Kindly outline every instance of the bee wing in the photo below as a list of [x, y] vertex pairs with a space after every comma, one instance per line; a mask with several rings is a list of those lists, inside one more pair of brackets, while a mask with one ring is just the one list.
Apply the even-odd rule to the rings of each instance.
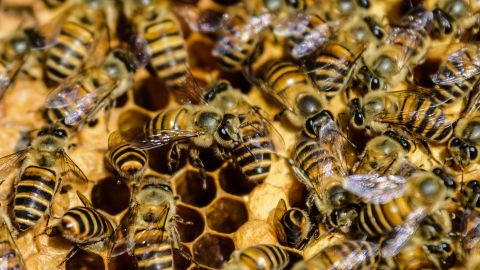
[[0, 59], [0, 100], [4, 95], [5, 93], [12, 84], [22, 67], [25, 62], [25, 57], [22, 57], [17, 59], [10, 63], [4, 62]]
[[68, 155], [65, 151], [62, 151], [62, 158], [61, 162], [62, 168], [62, 174], [66, 174], [71, 173], [80, 180], [81, 183], [85, 183], [89, 182], [87, 177], [83, 172], [76, 164]]
[[[477, 57], [470, 57], [469, 47], [464, 47], [452, 53], [447, 59], [438, 69], [437, 73], [433, 75], [432, 80], [435, 84], [444, 85], [449, 85], [455, 83], [459, 83], [463, 81], [467, 80], [475, 76], [480, 73], [480, 59]], [[477, 45], [466, 45], [469, 46], [476, 46], [475, 51], [480, 54], [480, 47], [477, 43]]]
[[124, 141], [142, 150], [146, 150], [162, 146], [178, 141], [184, 140], [202, 135], [204, 133], [200, 131], [180, 130], [149, 130], [145, 131], [138, 128], [133, 128], [126, 131], [114, 131], [110, 136], [109, 141]]
[[187, 73], [186, 79], [183, 84], [183, 87], [178, 88], [173, 91], [175, 98], [178, 101], [182, 104], [199, 104], [206, 105], [207, 103], [204, 98], [204, 94], [207, 90], [201, 87], [196, 79], [193, 74], [191, 69], [185, 64], [185, 69]]
[[25, 149], [20, 151], [0, 158], [0, 183], [2, 183], [6, 180], [13, 170], [18, 168], [25, 157], [29, 152], [32, 148], [27, 148]]
[[87, 76], [86, 73], [82, 73], [65, 81], [54, 89], [48, 93], [45, 104], [46, 108], [53, 108], [55, 109], [68, 107], [73, 103], [77, 102], [83, 98], [83, 94], [81, 91], [81, 87], [80, 82], [86, 79]]
[[122, 219], [120, 223], [115, 230], [113, 236], [113, 240], [108, 255], [108, 260], [110, 261], [112, 257], [116, 257], [121, 255], [126, 252], [131, 255], [133, 255], [133, 248], [135, 247], [134, 234], [133, 228], [131, 226], [134, 224], [136, 215], [137, 215], [138, 211], [137, 205], [133, 205]]
[[[0, 262], [0, 268], [3, 269], [16, 268], [21, 270], [25, 270], [27, 269], [24, 262], [23, 258], [11, 234], [10, 230], [5, 221], [3, 216], [0, 216], [0, 239], [3, 241], [8, 241], [10, 244], [15, 254], [15, 256], [3, 256], [1, 261]], [[17, 262], [19, 266], [18, 268], [13, 266], [13, 265], [17, 264]]]
[[360, 243], [356, 246], [362, 246], [362, 248], [358, 248], [353, 250], [346, 256], [341, 260], [335, 261], [330, 269], [357, 269], [358, 267], [363, 265], [365, 261], [371, 260], [371, 254], [377, 254], [378, 250], [378, 244], [371, 243], [368, 245], [363, 245]]
[[427, 213], [426, 208], [420, 208], [409, 214], [405, 222], [401, 225], [396, 227], [393, 232], [388, 235], [382, 243], [381, 253], [383, 257], [392, 257], [396, 255], [401, 251], [414, 235], [421, 221], [426, 217]]
[[286, 234], [282, 223], [281, 222], [283, 216], [287, 210], [286, 203], [284, 199], [280, 199], [274, 211], [273, 223], [277, 237], [279, 241], [279, 243], [284, 244], [287, 242]]
[[355, 175], [350, 175], [345, 178], [343, 183], [343, 187], [350, 192], [368, 202], [383, 204], [401, 196], [406, 191], [406, 177], [389, 175], [369, 174], [357, 174]]

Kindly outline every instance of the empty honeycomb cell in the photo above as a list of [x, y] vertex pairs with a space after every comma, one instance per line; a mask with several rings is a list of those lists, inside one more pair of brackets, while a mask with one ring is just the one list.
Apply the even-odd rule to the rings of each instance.
[[[188, 50], [189, 54], [199, 56], [190, 59], [190, 65], [194, 68], [201, 68], [204, 70], [215, 70], [215, 60], [214, 62], [212, 54], [202, 52], [208, 51], [212, 51], [214, 41], [205, 38], [196, 34], [192, 34], [192, 40], [189, 44]], [[211, 17], [215, 16], [213, 13]]]
[[148, 121], [149, 121], [150, 117], [144, 113], [138, 110], [132, 109], [124, 111], [120, 115], [118, 121], [118, 128], [121, 132], [125, 132], [131, 129], [143, 129], [143, 128]]
[[121, 181], [117, 182], [119, 178], [112, 177], [108, 177], [98, 182], [93, 188], [91, 194], [92, 202], [95, 208], [101, 209], [109, 214], [114, 215], [118, 214], [124, 210], [128, 208], [130, 199], [130, 190], [127, 183], [125, 181]]
[[128, 100], [128, 96], [127, 92], [117, 98], [115, 101], [115, 108], [121, 108], [125, 106], [127, 104]]
[[170, 97], [165, 85], [161, 80], [155, 77], [149, 77], [142, 80], [137, 83], [134, 88], [134, 93], [133, 95], [135, 104], [145, 109], [152, 111], [157, 111], [165, 108], [168, 104], [170, 100]]
[[206, 214], [207, 216], [207, 223], [208, 227], [218, 232], [225, 233], [230, 233], [234, 232], [248, 220], [248, 213], [246, 207], [244, 203], [230, 198], [220, 198], [207, 208]]
[[291, 207], [304, 208], [305, 206], [306, 200], [308, 196], [308, 190], [307, 192], [306, 186], [298, 181], [293, 181], [293, 183], [287, 195], [288, 202]]
[[229, 6], [227, 5], [233, 5], [239, 2], [241, 0], [212, 0], [215, 2], [221, 5]]
[[283, 269], [292, 269], [295, 264], [299, 261], [303, 259], [303, 256], [299, 253], [293, 250], [287, 249], [286, 250], [289, 256], [289, 262], [285, 268]]
[[75, 255], [70, 258], [66, 263], [66, 270], [91, 269], [105, 269], [105, 267], [104, 262], [102, 257], [94, 253], [90, 252], [80, 249], [75, 254]]
[[193, 250], [194, 260], [198, 263], [210, 267], [216, 268], [218, 269], [224, 262], [228, 260], [231, 254], [235, 249], [234, 242], [230, 238], [214, 234], [208, 233], [199, 238], [193, 245]]
[[213, 150], [209, 148], [207, 149], [202, 149], [200, 152], [200, 158], [202, 161], [206, 170], [212, 172], [216, 170], [221, 167], [224, 162], [224, 161], [215, 155]]
[[111, 257], [109, 261], [108, 262], [108, 269], [113, 270], [133, 270], [137, 269], [137, 263], [134, 257], [129, 255], [128, 252], [124, 252], [124, 253], [117, 256]]
[[214, 180], [211, 176], [207, 175], [205, 180], [206, 182], [206, 189], [203, 188], [203, 180], [200, 175], [199, 171], [188, 170], [181, 178], [177, 179], [176, 184], [176, 193], [180, 196], [180, 200], [185, 203], [193, 206], [202, 207], [206, 206], [215, 198], [216, 194], [216, 189], [215, 185]]
[[183, 222], [177, 222], [177, 228], [179, 232], [180, 236], [182, 242], [186, 243], [194, 241], [196, 238], [200, 236], [204, 229], [205, 223], [202, 216], [200, 212], [189, 207], [182, 205], [178, 205], [177, 209], [177, 213], [183, 220]]
[[187, 247], [183, 246], [180, 246], [180, 247], [182, 251], [179, 250], [174, 248], [173, 250], [174, 264], [174, 268], [175, 270], [179, 270], [188, 269], [188, 268], [191, 264], [191, 255]]
[[426, 87], [431, 87], [435, 86], [431, 78], [437, 71], [441, 63], [441, 59], [425, 59], [427, 60], [423, 63], [415, 67], [413, 71], [414, 78], [417, 83], [421, 86]]
[[149, 157], [149, 165], [151, 169], [163, 174], [172, 174], [184, 167], [186, 164], [186, 158], [187, 154], [186, 151], [182, 151], [180, 157], [179, 164], [178, 162], [177, 168], [173, 168], [172, 167], [173, 171], [170, 170], [167, 163], [169, 159], [168, 155], [171, 148], [170, 144], [165, 146], [159, 147], [149, 150], [148, 149]]
[[251, 192], [256, 185], [255, 183], [248, 181], [248, 178], [244, 176], [241, 170], [237, 167], [230, 163], [221, 169], [219, 173], [219, 180], [221, 188], [225, 191], [231, 194], [238, 195], [243, 196], [241, 195], [246, 195]]

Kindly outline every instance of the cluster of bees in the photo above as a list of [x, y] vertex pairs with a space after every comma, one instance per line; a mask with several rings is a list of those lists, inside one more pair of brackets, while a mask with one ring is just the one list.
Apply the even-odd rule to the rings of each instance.
[[[205, 161], [199, 153], [209, 148], [217, 158], [233, 162], [250, 182], [261, 185], [268, 176], [272, 163], [280, 158], [287, 161], [296, 179], [305, 186], [308, 195], [302, 208], [290, 207], [281, 199], [272, 213], [272, 223], [279, 244], [259, 243], [233, 253], [223, 269], [428, 269], [480, 269], [477, 216], [480, 194], [480, 181], [473, 178], [479, 159], [479, 111], [480, 46], [476, 40], [480, 23], [480, 3], [465, 0], [399, 1], [397, 17], [383, 12], [390, 1], [360, 0], [295, 0], [213, 1], [209, 8], [187, 1], [147, 0], [44, 0], [42, 4], [52, 10], [62, 10], [45, 25], [23, 25], [0, 42], [0, 97], [10, 90], [18, 78], [31, 76], [30, 65], [41, 67], [44, 82], [50, 90], [44, 103], [43, 115], [48, 123], [39, 129], [27, 148], [0, 159], [0, 181], [13, 184], [0, 226], [1, 230], [0, 254], [1, 269], [25, 269], [21, 252], [15, 245], [15, 237], [39, 225], [41, 220], [47, 219], [44, 234], [61, 236], [72, 244], [67, 260], [80, 248], [106, 251], [109, 259], [127, 253], [134, 257], [139, 269], [174, 269], [173, 250], [181, 247], [176, 225], [183, 221], [176, 213], [176, 197], [169, 182], [162, 178], [144, 176], [151, 148], [169, 146], [167, 167], [175, 173], [187, 151], [188, 162], [200, 171], [200, 180], [206, 189]], [[161, 80], [177, 100], [177, 106], [159, 111], [143, 125], [110, 132], [106, 159], [121, 180], [129, 183], [132, 194], [129, 209], [118, 225], [100, 211], [77, 189], [77, 196], [84, 205], [68, 209], [57, 221], [48, 222], [53, 199], [62, 186], [62, 178], [87, 183], [89, 179], [68, 155], [71, 139], [99, 117], [105, 117], [107, 123], [117, 100], [132, 88], [136, 72], [144, 68]], [[197, 82], [192, 61], [197, 56], [188, 54], [183, 33], [185, 28], [213, 40], [212, 49], [204, 53], [214, 58], [218, 71], [210, 71], [213, 79], [204, 87]], [[236, 74], [242, 77], [278, 110], [274, 117], [258, 106], [238, 87], [218, 74]], [[292, 129], [296, 135], [292, 149], [285, 154], [278, 150], [284, 142], [275, 125]], [[423, 74], [434, 44], [445, 44], [442, 56], [431, 74]], [[304, 252], [302, 261], [291, 262], [288, 251]], [[324, 245], [324, 238], [334, 239]]]

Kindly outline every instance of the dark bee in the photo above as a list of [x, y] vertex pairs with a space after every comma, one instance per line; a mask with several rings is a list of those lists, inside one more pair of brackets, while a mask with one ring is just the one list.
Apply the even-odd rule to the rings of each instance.
[[308, 214], [304, 211], [300, 209], [296, 208], [292, 208], [287, 210], [285, 201], [282, 198], [278, 203], [274, 213], [274, 223], [276, 234], [280, 244], [290, 247], [302, 250], [308, 242], [313, 225], [310, 220]]
[[221, 269], [225, 270], [242, 269], [255, 269], [276, 270], [280, 270], [285, 269], [289, 261], [289, 255], [282, 247], [274, 245], [268, 244], [261, 244], [257, 245], [251, 246], [241, 251], [236, 251], [232, 253], [231, 258]]

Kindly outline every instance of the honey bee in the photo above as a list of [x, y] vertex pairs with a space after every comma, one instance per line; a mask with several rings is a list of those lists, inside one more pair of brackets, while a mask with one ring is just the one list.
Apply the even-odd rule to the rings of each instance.
[[367, 129], [367, 132], [385, 130], [391, 127], [400, 134], [408, 134], [414, 138], [435, 143], [444, 143], [450, 138], [453, 132], [452, 124], [439, 106], [430, 100], [430, 96], [429, 89], [423, 89], [419, 88], [414, 90], [407, 90], [388, 92], [370, 92], [361, 99], [356, 98], [351, 101], [350, 106], [351, 123], [354, 128], [361, 129]]
[[354, 16], [354, 18], [348, 18], [350, 19], [344, 23], [335, 36], [335, 40], [341, 43], [358, 44], [368, 44], [368, 49], [366, 50], [371, 50], [376, 47], [380, 45], [386, 35], [385, 29], [376, 17], [372, 16]]
[[361, 198], [366, 199], [367, 203], [362, 208], [360, 212], [358, 221], [359, 229], [370, 237], [383, 236], [388, 236], [382, 243], [382, 256], [390, 257], [396, 255], [413, 236], [422, 220], [428, 215], [440, 209], [444, 204], [446, 199], [450, 192], [445, 186], [440, 178], [430, 172], [426, 171], [424, 172], [417, 172], [407, 178], [396, 176], [382, 176], [370, 174], [364, 175], [354, 175], [350, 176], [344, 180], [344, 188]]
[[434, 31], [444, 38], [450, 36], [459, 39], [462, 33], [470, 28], [479, 26], [478, 5], [470, 1], [458, 0], [442, 0], [440, 1], [436, 1], [436, 6], [433, 11], [434, 21]]
[[13, 202], [13, 219], [16, 226], [20, 231], [24, 231], [36, 225], [39, 220], [49, 211], [54, 196], [61, 185], [61, 181], [63, 176], [68, 173], [72, 173], [82, 181], [86, 182], [87, 178], [66, 153], [68, 142], [68, 135], [66, 130], [53, 126], [48, 126], [40, 129], [29, 147], [16, 153], [5, 156], [0, 159], [0, 165], [2, 169], [1, 176], [2, 182], [6, 180], [8, 175], [15, 169], [20, 167], [19, 177], [14, 181], [15, 191]]
[[259, 244], [248, 247], [241, 251], [234, 251], [231, 256], [230, 260], [226, 263], [225, 263], [221, 269], [226, 270], [239, 270], [254, 269], [277, 270], [281, 270], [285, 268], [289, 262], [289, 256], [287, 252], [281, 247], [276, 245], [268, 244]]
[[440, 269], [450, 269], [457, 264], [459, 259], [457, 255], [458, 251], [456, 246], [449, 237], [435, 242], [428, 242], [425, 246], [433, 260]]
[[[239, 130], [239, 141], [229, 152], [246, 177], [251, 181], [255, 183], [261, 183], [268, 176], [272, 162], [271, 156], [274, 151], [274, 147], [272, 135], [268, 128], [269, 122], [261, 114], [256, 106], [251, 105], [239, 89], [235, 89], [228, 81], [218, 81], [204, 96], [204, 100], [210, 105], [220, 109], [224, 112], [224, 121], [227, 125], [232, 124], [236, 125], [237, 119], [240, 123]], [[233, 125], [232, 129], [236, 129]]]
[[480, 205], [480, 181], [475, 179], [472, 179], [466, 183], [464, 188], [462, 191], [463, 196], [463, 200], [462, 202], [465, 208], [468, 209], [478, 212]]
[[[55, 86], [76, 75], [87, 63], [97, 63], [99, 54], [103, 54], [105, 36], [108, 32], [107, 27], [106, 16], [100, 4], [99, 6], [95, 0], [89, 3], [83, 2], [72, 6], [65, 12], [55, 19], [52, 24], [55, 29], [53, 32], [57, 32], [56, 28], [58, 28], [59, 35], [51, 34], [56, 37], [53, 45], [46, 49], [45, 75], [48, 86]], [[45, 28], [50, 27], [48, 24]]]
[[84, 248], [101, 249], [105, 247], [106, 241], [110, 239], [114, 232], [114, 229], [110, 220], [104, 215], [95, 209], [91, 202], [83, 195], [77, 191], [77, 195], [83, 204], [84, 206], [73, 207], [63, 214], [58, 224], [53, 227], [47, 228], [46, 233], [50, 236], [59, 235], [76, 246], [68, 253], [64, 262], [73, 256], [80, 247]]
[[126, 252], [135, 257], [139, 269], [174, 269], [172, 247], [179, 248], [178, 243], [179, 239], [175, 227], [176, 209], [175, 200], [176, 198], [169, 183], [160, 178], [153, 176], [144, 178], [139, 187], [134, 194], [133, 202], [128, 212], [115, 232], [115, 242], [110, 253], [109, 258], [114, 257]]
[[1, 269], [16, 269], [23, 270], [27, 269], [24, 262], [21, 254], [16, 244], [6, 223], [3, 217], [0, 217], [0, 261]]
[[282, 198], [278, 203], [276, 208], [274, 212], [274, 220], [273, 222], [275, 229], [276, 234], [280, 244], [300, 250], [303, 249], [310, 239], [313, 225], [307, 213], [300, 209], [296, 208], [292, 208], [287, 210], [286, 203]]
[[341, 242], [329, 245], [307, 260], [304, 260], [297, 263], [295, 265], [292, 269], [297, 270], [322, 269], [371, 269], [376, 265], [378, 256], [378, 245], [367, 241], [362, 241], [346, 240]]
[[398, 265], [400, 269], [411, 270], [431, 269], [430, 270], [438, 269], [438, 265], [433, 261], [429, 255], [425, 250], [422, 245], [415, 243], [412, 240], [394, 259]]
[[148, 152], [136, 146], [126, 142], [117, 142], [115, 138], [119, 138], [113, 132], [109, 140], [109, 149], [106, 155], [109, 162], [112, 167], [117, 173], [121, 177], [128, 180], [138, 182], [143, 175], [145, 171], [148, 164]]
[[361, 174], [376, 173], [384, 175], [403, 175], [403, 171], [409, 166], [408, 154], [414, 151], [415, 145], [411, 140], [400, 135], [393, 131], [389, 130], [380, 135], [369, 140], [363, 152], [360, 157], [360, 159], [355, 165], [353, 169], [355, 174]]
[[423, 10], [413, 10], [403, 18], [399, 25], [394, 27], [390, 30], [388, 35], [382, 43], [379, 48], [375, 48], [371, 51], [365, 53], [362, 59], [364, 63], [357, 74], [358, 80], [364, 84], [369, 91], [382, 90], [388, 90], [397, 86], [406, 79], [409, 79], [411, 65], [416, 65], [422, 62], [430, 45], [429, 31], [433, 17], [431, 13]]
[[133, 33], [130, 41], [134, 51], [138, 51], [136, 55], [142, 55], [138, 59], [137, 65], [143, 66], [148, 64], [154, 74], [164, 81], [167, 87], [171, 89], [177, 89], [183, 87], [186, 82], [188, 61], [188, 57], [184, 39], [180, 25], [173, 13], [169, 5], [168, 1], [148, 1], [144, 3], [141, 1], [132, 1], [126, 1], [131, 4], [131, 9], [134, 13], [130, 19], [133, 25]]
[[315, 127], [311, 125], [317, 121], [315, 119], [321, 117], [322, 112], [326, 107], [326, 99], [315, 88], [308, 77], [294, 62], [281, 61], [272, 63], [265, 73], [265, 81], [260, 83], [262, 89], [282, 105], [283, 109], [281, 113], [276, 116], [279, 117], [283, 116], [295, 127], [304, 129], [305, 133], [315, 137]]
[[48, 94], [45, 105], [47, 107], [46, 116], [49, 122], [62, 125], [67, 128], [75, 130], [81, 127], [87, 122], [94, 120], [98, 112], [105, 108], [114, 106], [116, 99], [127, 91], [133, 83], [133, 77], [135, 69], [129, 61], [125, 53], [120, 50], [113, 50], [108, 55], [104, 62], [100, 65], [92, 67], [64, 82]]

